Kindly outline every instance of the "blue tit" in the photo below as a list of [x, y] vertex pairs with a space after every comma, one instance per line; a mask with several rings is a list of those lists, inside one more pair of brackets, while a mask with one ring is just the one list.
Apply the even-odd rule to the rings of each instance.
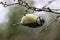
[[42, 26], [45, 22], [46, 21], [42, 18], [36, 15], [32, 14], [26, 14], [26, 15], [22, 17], [20, 24], [22, 24], [22, 25], [30, 27], [35, 28]]

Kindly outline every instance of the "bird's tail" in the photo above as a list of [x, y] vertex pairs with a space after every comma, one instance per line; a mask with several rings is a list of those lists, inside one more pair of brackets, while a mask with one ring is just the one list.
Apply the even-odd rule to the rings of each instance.
[[20, 23], [15, 23], [17, 24], [12, 24], [15, 26], [23, 25]]

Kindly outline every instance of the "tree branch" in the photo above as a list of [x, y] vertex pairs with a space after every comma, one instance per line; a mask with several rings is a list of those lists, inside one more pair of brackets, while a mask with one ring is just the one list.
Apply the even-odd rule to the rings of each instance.
[[[57, 14], [60, 14], [60, 13], [53, 11], [53, 9], [47, 8], [40, 8], [32, 7], [26, 2], [22, 0], [18, 0], [18, 2], [16, 3], [11, 4], [7, 4], [5, 1], [5, 3], [1, 2], [0, 3], [1, 4], [5, 7], [18, 4], [27, 8], [27, 9], [31, 9], [31, 10], [39, 12], [42, 11], [49, 12]], [[55, 0], [51, 1], [48, 3], [48, 5], [53, 2]], [[47, 5], [43, 6], [46, 7]], [[56, 10], [55, 8], [54, 10]]]

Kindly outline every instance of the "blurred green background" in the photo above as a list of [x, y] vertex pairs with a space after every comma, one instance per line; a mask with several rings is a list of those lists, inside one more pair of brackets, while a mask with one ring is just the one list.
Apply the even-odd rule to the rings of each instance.
[[[26, 8], [23, 7], [18, 5], [13, 7], [10, 7], [10, 9], [9, 9], [10, 11], [9, 11], [9, 14], [8, 17], [9, 17], [9, 22], [6, 23], [0, 24], [0, 27], [2, 27], [2, 28], [0, 28], [0, 40], [60, 40], [60, 32], [59, 31], [60, 31], [60, 25], [59, 25], [60, 24], [60, 21], [59, 22], [55, 22], [49, 26], [47, 30], [43, 30], [42, 32], [40, 32], [40, 27], [39, 28], [31, 28], [26, 26], [22, 26], [20, 25], [20, 26], [14, 26], [13, 24], [15, 24], [17, 23], [20, 22], [21, 18], [25, 12], [25, 10]], [[34, 2], [33, 1], [28, 2], [33, 5]], [[51, 15], [50, 15], [51, 16]], [[53, 17], [53, 16], [52, 16]], [[4, 28], [3, 28], [4, 27]]]

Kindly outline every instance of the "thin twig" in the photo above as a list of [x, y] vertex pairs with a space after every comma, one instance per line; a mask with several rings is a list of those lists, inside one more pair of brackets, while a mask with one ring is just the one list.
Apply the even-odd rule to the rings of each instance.
[[42, 7], [45, 8], [50, 4], [56, 0], [51, 0], [53, 1], [49, 1], [48, 4], [47, 4], [44, 6]]
[[[27, 9], [31, 9], [31, 10], [39, 12], [42, 11], [49, 12], [57, 14], [60, 14], [60, 13], [53, 11], [53, 9], [47, 8], [40, 8], [32, 7], [26, 2], [22, 0], [18, 0], [18, 2], [16, 3], [11, 4], [7, 4], [5, 1], [5, 3], [1, 2], [0, 3], [1, 4], [5, 7], [18, 4], [27, 8]], [[51, 1], [47, 4], [49, 4], [54, 1]], [[45, 6], [47, 6], [46, 4]], [[54, 10], [55, 10], [55, 9], [54, 8]]]

